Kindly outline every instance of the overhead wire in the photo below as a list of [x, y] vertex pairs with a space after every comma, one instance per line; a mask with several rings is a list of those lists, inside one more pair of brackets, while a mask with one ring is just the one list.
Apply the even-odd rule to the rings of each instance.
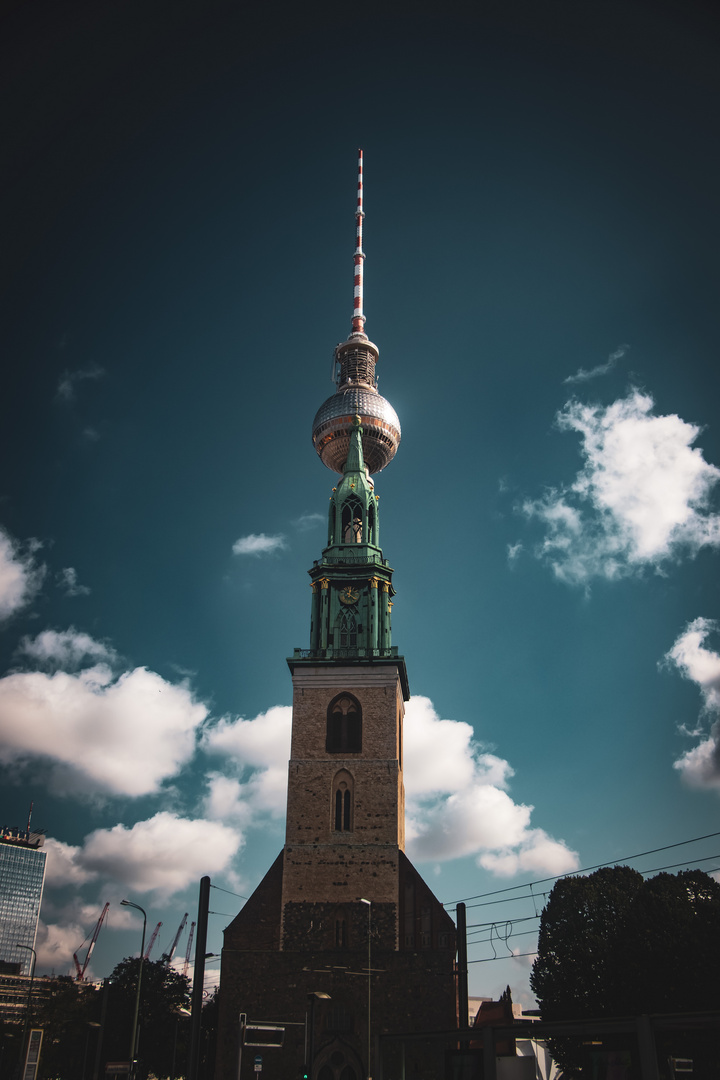
[[[535, 952], [518, 954], [511, 953], [509, 943], [512, 939], [538, 933], [538, 929], [522, 930], [515, 933], [512, 928], [517, 924], [541, 919], [540, 913], [516, 918], [502, 922], [494, 921], [467, 925], [467, 946], [489, 944], [493, 950], [494, 956], [467, 961], [470, 963], [488, 962], [494, 960], [513, 959], [517, 956], [526, 956], [535, 955]], [[639, 872], [644, 877], [652, 874], [688, 866], [686, 862], [662, 866]], [[495, 954], [495, 940], [502, 941], [508, 951], [508, 956]], [[720, 859], [720, 854], [713, 855], [692, 860], [693, 863], [705, 863]], [[536, 911], [535, 900], [539, 898], [537, 894], [532, 894], [521, 897], [509, 897], [508, 900], [524, 899], [528, 900], [532, 899]], [[505, 932], [501, 934], [497, 929], [501, 926], [505, 928]], [[488, 903], [493, 904], [504, 902], [496, 900]], [[714, 872], [719, 868], [715, 867], [709, 872]], [[479, 936], [488, 932], [490, 936]], [[543, 893], [544, 899], [549, 894]], [[487, 905], [473, 905], [477, 907]], [[668, 845], [672, 847], [681, 845]]]
[[[622, 864], [642, 857], [720, 836], [720, 830], [712, 833], [659, 847], [635, 854], [612, 859], [565, 874], [561, 874], [486, 892], [450, 902], [446, 902], [442, 905], [447, 908], [473, 900], [480, 900], [486, 897], [499, 895], [521, 889], [530, 889], [534, 886], [544, 884], [548, 882], [576, 876], [608, 866]], [[471, 907], [485, 906], [477, 904]], [[696, 862], [702, 860], [691, 860]], [[644, 871], [648, 873], [653, 871]]]

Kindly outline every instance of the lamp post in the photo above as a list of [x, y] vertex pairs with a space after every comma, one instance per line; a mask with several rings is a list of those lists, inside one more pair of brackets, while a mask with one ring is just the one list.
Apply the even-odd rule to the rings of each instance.
[[143, 916], [143, 926], [141, 947], [139, 957], [138, 974], [131, 1040], [129, 1060], [130, 1070], [130, 1077], [134, 1079], [135, 1073], [135, 1064], [140, 997], [143, 959], [145, 948], [145, 939], [147, 919], [146, 913], [144, 909], [138, 905], [123, 898], [121, 902], [121, 906], [128, 906], [139, 910]]
[[312, 1073], [314, 1057], [315, 1007], [317, 999], [330, 1000], [331, 996], [325, 992], [317, 991], [308, 993], [309, 1009], [309, 1032], [306, 1032], [306, 1051], [305, 1076], [308, 1080], [312, 1080]]
[[371, 914], [372, 908], [370, 900], [362, 898], [359, 901], [367, 906], [368, 912], [368, 928], [367, 932], [368, 948], [368, 1007], [367, 1012], [368, 1034], [367, 1067], [367, 1079], [371, 1080], [372, 1073], [371, 1064], [371, 1051], [372, 1047], [371, 1026]]
[[18, 1076], [22, 1075], [22, 1056], [25, 1051], [30, 1015], [32, 991], [37, 957], [35, 949], [29, 946], [17, 943], [15, 947], [29, 951], [33, 954], [31, 963], [30, 978], [28, 989], [28, 993], [20, 1054], [20, 1059], [18, 1063]]

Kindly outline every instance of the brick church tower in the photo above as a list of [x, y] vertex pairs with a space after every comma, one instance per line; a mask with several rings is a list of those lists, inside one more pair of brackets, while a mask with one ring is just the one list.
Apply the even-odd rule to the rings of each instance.
[[[268, 873], [225, 932], [222, 960], [216, 1080], [246, 1080], [255, 1074], [256, 1055], [261, 1057], [262, 1080], [362, 1080], [380, 1072], [380, 1034], [446, 1031], [456, 1027], [455, 925], [404, 854], [403, 718], [409, 691], [405, 662], [391, 642], [392, 571], [379, 545], [379, 503], [372, 476], [392, 460], [400, 440], [400, 425], [392, 406], [377, 393], [375, 371], [379, 351], [363, 331], [363, 176], [359, 154], [354, 310], [351, 335], [336, 350], [336, 393], [321, 406], [313, 424], [313, 442], [322, 461], [341, 476], [330, 497], [327, 546], [310, 571], [312, 594], [310, 649], [297, 649], [288, 661], [293, 681], [293, 712], [285, 846]], [[423, 1080], [441, 1075], [442, 1064], [432, 1043], [383, 1044], [384, 1075]], [[282, 1047], [243, 1046], [240, 1073], [237, 1064], [243, 1014], [248, 1024], [285, 1027]]]

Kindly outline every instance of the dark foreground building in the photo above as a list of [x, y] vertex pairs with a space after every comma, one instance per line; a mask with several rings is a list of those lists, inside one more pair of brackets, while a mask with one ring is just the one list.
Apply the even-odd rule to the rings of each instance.
[[[293, 715], [285, 847], [246, 905], [225, 931], [222, 959], [216, 1080], [235, 1080], [243, 1014], [247, 1024], [240, 1076], [244, 1080], [262, 1070], [263, 1080], [302, 1078], [311, 1055], [310, 1080], [360, 1080], [377, 1070], [380, 1033], [448, 1031], [456, 1027], [455, 925], [404, 853], [403, 716], [409, 693], [405, 662], [391, 642], [392, 572], [380, 549], [378, 500], [371, 477], [393, 458], [400, 440], [400, 425], [392, 406], [377, 393], [375, 371], [379, 351], [363, 332], [362, 153], [359, 164], [354, 313], [350, 338], [336, 348], [336, 393], [321, 406], [313, 424], [313, 441], [323, 462], [341, 476], [330, 498], [327, 546], [310, 572], [312, 592], [310, 649], [297, 649], [289, 662], [293, 683]], [[412, 1041], [404, 1051], [397, 1042], [385, 1055], [385, 1079], [402, 1076], [419, 1080], [442, 1075], [442, 1052], [435, 1044]], [[261, 1047], [275, 1036], [256, 1031], [258, 1023], [285, 1028], [282, 1047]]]

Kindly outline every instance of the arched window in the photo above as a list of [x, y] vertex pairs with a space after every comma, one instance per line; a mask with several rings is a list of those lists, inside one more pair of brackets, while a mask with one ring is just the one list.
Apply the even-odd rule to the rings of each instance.
[[[357, 1080], [365, 1074], [360, 1062], [352, 1050], [347, 1046], [346, 1042], [337, 1038], [321, 1052], [317, 1058], [318, 1071], [312, 1074], [319, 1080]], [[326, 1030], [351, 1031], [353, 1018], [350, 1014], [345, 1014], [345, 1028], [331, 1028], [326, 1024]], [[339, 1009], [327, 1010], [326, 1016], [329, 1020], [340, 1012]], [[350, 1026], [347, 1026], [349, 1020]]]
[[351, 815], [352, 811], [351, 802], [351, 792], [345, 785], [341, 785], [337, 790], [335, 796], [335, 831], [351, 831]]
[[345, 770], [341, 770], [336, 776], [333, 783], [333, 797], [332, 808], [333, 828], [335, 832], [351, 832], [353, 828], [353, 793], [354, 783], [351, 774]]
[[368, 509], [368, 542], [372, 544], [377, 544], [376, 529], [375, 523], [376, 519], [375, 514], [375, 508], [374, 501], [372, 499]]
[[362, 749], [362, 711], [359, 701], [352, 695], [348, 693], [342, 693], [333, 699], [328, 706], [327, 719], [326, 752], [331, 753], [360, 753]]
[[362, 519], [363, 515], [361, 502], [355, 500], [345, 502], [342, 508], [342, 538], [344, 543], [362, 543], [363, 537]]
[[353, 611], [343, 610], [340, 614], [337, 621], [337, 634], [335, 638], [335, 642], [338, 647], [345, 648], [357, 648], [357, 622]]
[[329, 506], [328, 531], [328, 541], [329, 545], [333, 545], [335, 542], [335, 517], [336, 509], [334, 503], [331, 498]]

